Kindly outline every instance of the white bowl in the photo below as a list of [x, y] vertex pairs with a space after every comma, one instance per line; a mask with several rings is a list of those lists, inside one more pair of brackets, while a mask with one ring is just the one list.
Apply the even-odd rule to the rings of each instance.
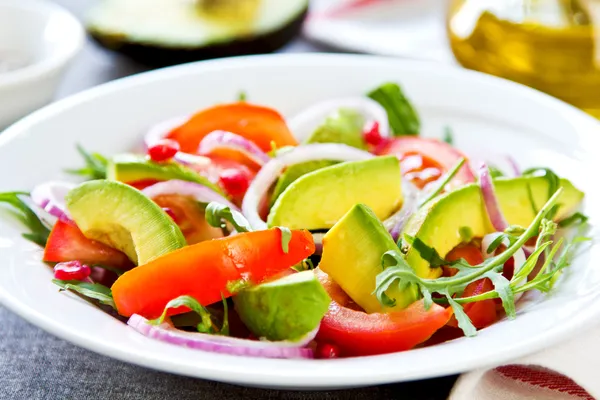
[[[326, 55], [308, 54], [247, 57], [189, 64], [138, 75], [109, 83], [48, 106], [15, 124], [0, 136], [0, 191], [31, 189], [35, 185], [50, 179], [71, 179], [63, 171], [83, 164], [73, 145], [80, 143], [87, 149], [109, 155], [140, 146], [144, 131], [151, 125], [177, 115], [185, 115], [218, 102], [233, 101], [243, 89], [251, 101], [275, 107], [285, 115], [290, 116], [319, 100], [362, 94], [386, 81], [400, 82], [421, 115], [424, 136], [442, 137], [445, 125], [452, 127], [456, 145], [472, 155], [483, 149], [514, 155], [521, 167], [548, 166], [586, 192], [585, 212], [595, 227], [600, 219], [600, 187], [595, 174], [600, 170], [600, 158], [597, 154], [600, 122], [563, 102], [523, 86], [482, 74], [437, 64], [357, 55]], [[520, 302], [516, 320], [503, 320], [483, 330], [474, 338], [463, 338], [434, 346], [378, 356], [332, 360], [279, 360], [229, 356], [183, 348], [149, 339], [78, 298], [59, 291], [51, 282], [52, 270], [41, 261], [41, 249], [21, 237], [24, 227], [0, 206], [0, 302], [29, 321], [75, 344], [118, 359], [152, 368], [196, 377], [256, 386], [299, 388], [347, 387], [412, 380], [457, 373], [513, 360], [574, 336], [600, 317], [600, 245], [578, 256], [549, 296], [527, 296]]]
[[77, 19], [61, 7], [51, 2], [36, 0], [0, 0], [0, 60], [4, 57], [12, 57], [16, 54], [19, 59], [23, 59], [26, 65], [20, 68], [0, 73], [0, 129], [21, 117], [51, 101], [65, 69], [81, 48], [84, 41], [84, 30]]

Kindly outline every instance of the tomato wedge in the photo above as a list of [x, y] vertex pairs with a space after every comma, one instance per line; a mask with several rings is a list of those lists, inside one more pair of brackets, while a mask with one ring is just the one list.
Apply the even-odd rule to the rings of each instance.
[[187, 245], [195, 244], [207, 240], [223, 237], [223, 233], [221, 229], [210, 226], [205, 219], [205, 207], [199, 204], [194, 198], [180, 195], [160, 195], [151, 199], [161, 207], [170, 209], [174, 216], [174, 220], [180, 228], [186, 239]]
[[187, 122], [171, 131], [167, 137], [176, 140], [180, 144], [182, 152], [196, 153], [200, 142], [206, 135], [216, 130], [223, 130], [238, 134], [254, 142], [264, 151], [270, 151], [272, 141], [278, 148], [289, 145], [297, 145], [297, 142], [287, 126], [283, 117], [273, 109], [244, 102], [217, 105], [199, 112], [190, 118]]
[[[401, 161], [401, 167], [403, 174], [417, 186], [421, 188], [436, 180], [445, 172], [451, 169], [462, 158], [466, 156], [458, 150], [443, 141], [431, 138], [424, 138], [412, 136], [405, 136], [392, 139], [386, 141], [374, 151], [378, 155], [386, 155], [395, 154]], [[476, 181], [475, 177], [470, 169], [468, 165], [464, 165], [451, 181], [453, 185], [457, 186]]]
[[346, 293], [322, 271], [316, 270], [318, 278], [332, 299], [329, 310], [323, 319], [317, 337], [317, 342], [333, 344], [338, 347], [342, 356], [358, 356], [382, 354], [407, 350], [427, 340], [439, 329], [448, 323], [452, 314], [451, 308], [447, 309], [434, 303], [427, 312], [421, 299], [403, 310], [390, 313], [376, 313], [368, 314], [363, 311], [349, 308], [350, 300]]
[[[462, 258], [466, 261], [471, 265], [477, 265], [483, 262], [484, 260], [481, 249], [473, 244], [461, 244], [457, 246], [446, 255], [445, 260], [450, 262], [458, 260]], [[443, 266], [444, 276], [454, 276], [458, 271], [457, 269], [449, 266]]]
[[79, 261], [83, 263], [92, 265], [97, 264], [115, 267], [125, 269], [130, 269], [133, 265], [125, 254], [102, 243], [86, 238], [80, 230], [74, 223], [58, 220], [54, 226], [49, 236], [44, 252], [43, 261], [48, 262], [56, 262]]
[[[277, 228], [273, 229], [239, 234], [225, 238], [208, 241], [185, 247], [157, 258], [149, 263], [138, 267], [122, 275], [112, 287], [113, 296], [119, 315], [128, 316], [136, 313], [148, 318], [157, 318], [163, 311], [165, 306], [169, 301], [182, 295], [192, 296], [203, 305], [208, 305], [221, 300], [221, 296], [227, 297], [231, 295], [227, 288], [228, 283], [242, 280], [254, 283], [258, 283], [293, 266], [313, 253], [315, 248], [312, 236], [308, 231], [293, 231], [287, 254], [282, 250], [282, 232]], [[169, 314], [182, 313], [186, 309], [175, 309]]]
[[[473, 324], [478, 329], [482, 329], [494, 323], [497, 319], [496, 299], [489, 299], [481, 301], [466, 304], [462, 307]], [[494, 287], [490, 279], [484, 278], [471, 283], [466, 287], [462, 297], [468, 297], [478, 295], [493, 290]], [[452, 318], [448, 324], [449, 326], [458, 327], [458, 324], [455, 318]]]

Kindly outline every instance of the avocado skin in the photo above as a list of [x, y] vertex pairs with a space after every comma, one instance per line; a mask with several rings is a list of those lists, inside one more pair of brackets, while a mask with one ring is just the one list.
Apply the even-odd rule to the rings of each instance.
[[298, 35], [301, 30], [304, 21], [308, 13], [308, 6], [304, 11], [290, 22], [278, 30], [255, 36], [236, 39], [232, 41], [212, 44], [207, 46], [195, 47], [171, 47], [148, 43], [144, 44], [128, 42], [126, 37], [119, 35], [105, 35], [93, 29], [89, 30], [90, 35], [99, 45], [127, 56], [133, 60], [151, 67], [161, 67], [209, 59], [235, 56], [271, 53], [281, 48]]

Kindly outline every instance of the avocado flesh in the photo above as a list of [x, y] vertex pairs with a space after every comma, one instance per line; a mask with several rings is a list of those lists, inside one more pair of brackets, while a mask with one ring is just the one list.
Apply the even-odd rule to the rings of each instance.
[[305, 271], [290, 275], [278, 280], [262, 284], [240, 291], [233, 299], [237, 313], [241, 319], [254, 335], [273, 341], [296, 341], [316, 328], [327, 311], [331, 300], [327, 293], [312, 271]]
[[142, 265], [162, 255], [173, 251], [185, 246], [186, 242], [182, 232], [169, 216], [156, 204], [136, 189], [120, 182], [105, 180], [96, 180], [83, 183], [70, 191], [66, 197], [66, 205], [75, 222], [86, 237], [96, 240], [123, 252], [137, 265]]
[[153, 180], [162, 181], [174, 179], [198, 183], [209, 188], [223, 195], [222, 190], [205, 177], [188, 168], [174, 162], [157, 163], [149, 160], [145, 157], [132, 154], [121, 154], [112, 157], [109, 161], [107, 168], [107, 179], [128, 183], [144, 180]]
[[319, 267], [322, 271], [326, 273], [349, 295], [351, 299], [369, 313], [388, 311], [404, 308], [419, 298], [416, 287], [412, 286], [403, 291], [399, 291], [393, 284], [386, 293], [389, 297], [396, 300], [395, 306], [384, 310], [374, 294], [377, 275], [382, 271], [381, 262], [382, 255], [386, 252], [392, 250], [398, 250], [397, 245], [375, 214], [366, 206], [362, 204], [357, 204], [337, 223], [326, 234], [323, 239], [323, 252]]
[[163, 66], [211, 58], [272, 52], [283, 46], [299, 33], [308, 9], [308, 0], [258, 0], [247, 1], [241, 5], [226, 1], [156, 0], [104, 0], [89, 13], [87, 20], [88, 30], [94, 39], [104, 46], [122, 53], [150, 66]]
[[[494, 231], [484, 206], [479, 186], [475, 184], [470, 184], [434, 199], [423, 207], [409, 219], [404, 229], [403, 233], [419, 238], [426, 244], [436, 249], [440, 256], [444, 257], [461, 242], [460, 228], [465, 226], [471, 229], [474, 237], [481, 237]], [[548, 181], [543, 177], [519, 177], [517, 178], [501, 178], [494, 180], [495, 190], [502, 212], [509, 224], [518, 225], [526, 227], [534, 220], [535, 214], [528, 195], [528, 184], [531, 189], [536, 209], [539, 210], [549, 198], [548, 194]], [[584, 194], [573, 186], [567, 179], [561, 179], [560, 185], [565, 189], [558, 202], [562, 204], [556, 216], [556, 221], [566, 217], [582, 201]], [[419, 276], [426, 278], [435, 278], [441, 275], [441, 268], [430, 268], [428, 263], [420, 257], [417, 251], [409, 248], [406, 258], [410, 266], [416, 271]]]
[[347, 162], [320, 169], [302, 176], [291, 184], [279, 197], [270, 211], [267, 222], [269, 227], [282, 226], [292, 229], [306, 229], [310, 230], [329, 229], [349, 210], [356, 204], [363, 203], [370, 207], [380, 220], [388, 217], [402, 205], [401, 177], [399, 160], [394, 156], [372, 158], [364, 161]]
[[[362, 133], [365, 121], [363, 116], [359, 113], [350, 109], [339, 109], [327, 118], [323, 124], [317, 128], [305, 142], [306, 144], [315, 143], [339, 143], [362, 149], [366, 149], [366, 144], [362, 137]], [[281, 193], [293, 182], [300, 177], [313, 171], [336, 164], [336, 161], [324, 160], [311, 161], [290, 166], [279, 178], [271, 198], [271, 207]]]

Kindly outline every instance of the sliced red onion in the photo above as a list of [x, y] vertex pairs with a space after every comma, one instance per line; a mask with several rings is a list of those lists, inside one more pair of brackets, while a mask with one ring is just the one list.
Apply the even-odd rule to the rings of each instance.
[[150, 324], [148, 320], [137, 314], [133, 314], [126, 323], [142, 335], [168, 343], [188, 348], [224, 354], [243, 356], [286, 359], [294, 359], [298, 358], [307, 359], [313, 358], [313, 350], [303, 347], [313, 339], [318, 329], [311, 332], [300, 342], [289, 342], [285, 341], [279, 342], [257, 341], [223, 336], [189, 332], [176, 329], [166, 323], [158, 326]]
[[403, 180], [402, 185], [403, 185], [404, 201], [401, 209], [384, 221], [384, 225], [391, 235], [394, 241], [398, 241], [398, 240], [403, 229], [410, 216], [416, 212], [419, 207], [419, 191], [409, 180]]
[[344, 108], [352, 109], [358, 112], [368, 120], [373, 120], [378, 122], [381, 136], [386, 137], [390, 137], [390, 132], [388, 118], [386, 110], [377, 102], [367, 97], [348, 97], [322, 101], [307, 108], [287, 121], [290, 129], [299, 141], [306, 139], [315, 129], [322, 124], [329, 115], [338, 110]]
[[168, 181], [159, 182], [144, 189], [142, 191], [147, 197], [152, 198], [162, 195], [178, 195], [191, 196], [197, 201], [203, 203], [217, 202], [227, 206], [233, 210], [240, 211], [238, 207], [212, 189], [198, 183], [179, 180], [170, 180]]
[[480, 183], [481, 192], [488, 215], [493, 226], [498, 231], [502, 232], [509, 226], [504, 217], [498, 203], [489, 169], [485, 163], [482, 163], [478, 170]]
[[31, 198], [32, 202], [53, 216], [63, 220], [71, 220], [71, 217], [66, 206], [65, 197], [69, 191], [75, 187], [76, 185], [68, 182], [50, 181], [36, 186], [31, 192]]
[[151, 146], [159, 140], [164, 138], [174, 129], [180, 126], [186, 122], [191, 117], [187, 116], [179, 116], [161, 122], [151, 127], [147, 132], [144, 137], [144, 144], [146, 149]]
[[521, 169], [519, 167], [516, 161], [512, 156], [508, 155], [505, 157], [512, 170], [514, 177], [518, 177], [522, 175]]
[[371, 153], [342, 144], [327, 143], [323, 144], [311, 144], [298, 146], [277, 156], [262, 167], [248, 189], [242, 203], [242, 212], [254, 230], [262, 230], [267, 229], [267, 224], [261, 218], [258, 211], [261, 200], [266, 196], [269, 189], [284, 169], [289, 166], [309, 161], [323, 160], [342, 161], [358, 161], [365, 160], [375, 157]]
[[262, 166], [270, 160], [270, 157], [264, 152], [253, 142], [237, 134], [225, 131], [218, 130], [210, 133], [203, 138], [200, 143], [198, 149], [198, 154], [203, 155], [210, 155], [214, 150], [221, 149], [229, 149], [243, 153], [247, 157], [258, 165]]

